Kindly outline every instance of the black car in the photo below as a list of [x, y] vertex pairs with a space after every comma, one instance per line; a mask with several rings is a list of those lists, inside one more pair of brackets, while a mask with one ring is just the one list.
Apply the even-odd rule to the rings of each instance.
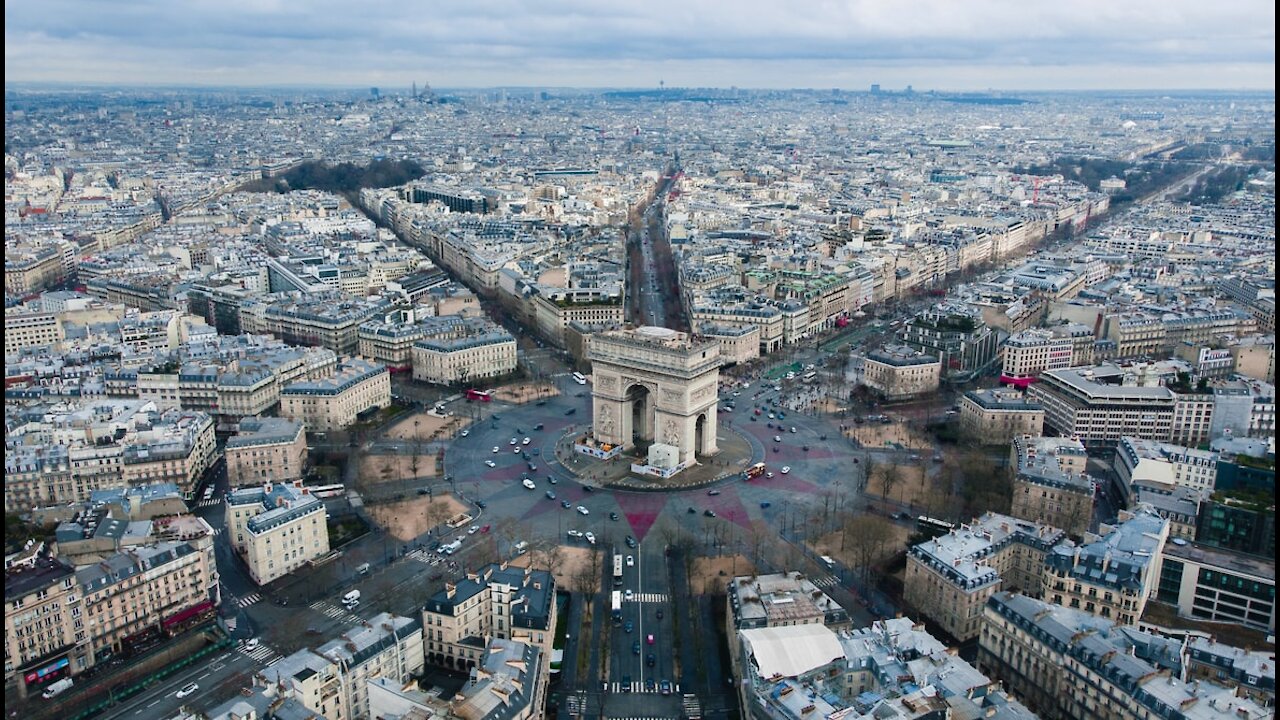
[[610, 520], [617, 521], [619, 518], [618, 514], [615, 512], [610, 512], [609, 515]]
[[576, 408], [570, 408], [564, 412], [565, 417], [566, 416], [570, 416], [575, 414], [576, 412]]
[[594, 492], [594, 487], [589, 485], [584, 485], [582, 489], [586, 492]]
[[536, 431], [541, 431], [545, 428], [543, 423], [539, 423], [534, 426], [533, 430]]
[[651, 693], [656, 691], [657, 687], [656, 683], [653, 678], [646, 678], [645, 683], [646, 692], [650, 692]]
[[627, 675], [624, 675], [621, 684], [621, 692], [631, 692], [631, 676]]
[[716, 513], [712, 510], [708, 509], [704, 511], [704, 516], [709, 517], [707, 518], [712, 518], [716, 517]]
[[547, 481], [551, 484], [557, 484], [557, 479], [552, 475], [548, 475], [547, 477]]
[[635, 548], [637, 544], [635, 539], [631, 536], [626, 536], [626, 542], [627, 546], [631, 548]]
[[484, 501], [480, 500], [477, 500], [473, 503], [475, 504], [477, 508], [483, 509], [487, 507], [487, 505]]
[[660, 608], [656, 610], [656, 616], [659, 620], [663, 619], [664, 615], [664, 611]]
[[690, 514], [696, 514], [696, 509], [692, 507], [689, 507], [687, 511]]
[[649, 667], [654, 667], [656, 664], [656, 658], [653, 653], [649, 653], [646, 658], [646, 665]]
[[637, 655], [641, 655], [641, 645], [639, 641], [635, 641], [632, 648], [633, 654]]

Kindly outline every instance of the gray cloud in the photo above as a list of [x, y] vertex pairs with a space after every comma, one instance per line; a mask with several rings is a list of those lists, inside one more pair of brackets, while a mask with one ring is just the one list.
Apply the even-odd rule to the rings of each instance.
[[671, 85], [860, 87], [870, 82], [910, 82], [921, 88], [1274, 87], [1274, 5], [1256, 0], [1226, 0], [1210, 3], [1181, 0], [1076, 0], [1050, 3], [1033, 0], [824, 0], [791, 2], [680, 0], [626, 2], [477, 0], [442, 0], [426, 3], [381, 0], [289, 2], [270, 0], [112, 1], [45, 0], [39, 3], [5, 3], [6, 81], [228, 84], [401, 84], [428, 79], [438, 87], [487, 84], [649, 86], [662, 76]]

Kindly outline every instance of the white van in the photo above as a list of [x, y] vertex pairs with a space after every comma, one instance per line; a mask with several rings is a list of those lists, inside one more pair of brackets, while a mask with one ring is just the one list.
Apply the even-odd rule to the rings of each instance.
[[42, 694], [42, 698], [50, 699], [73, 687], [73, 678], [64, 678], [56, 681], [47, 687]]
[[513, 545], [513, 551], [518, 555], [522, 555], [526, 553], [529, 545], [527, 541], [519, 541]]
[[834, 560], [830, 557], [825, 555], [820, 557], [820, 559], [825, 566], [829, 569], [835, 569], [835, 564]]
[[359, 602], [361, 594], [359, 590], [351, 590], [343, 596], [342, 601], [343, 604], [349, 607]]
[[370, 564], [366, 562], [361, 564], [356, 567], [356, 572], [361, 575], [365, 575], [369, 573], [370, 569]]

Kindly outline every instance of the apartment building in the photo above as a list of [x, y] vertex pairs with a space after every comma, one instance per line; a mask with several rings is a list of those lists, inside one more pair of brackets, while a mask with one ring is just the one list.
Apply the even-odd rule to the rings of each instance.
[[1165, 355], [1164, 348], [1168, 345], [1165, 325], [1159, 316], [1138, 313], [1106, 316], [1102, 337], [1114, 342], [1116, 358], [1156, 357]]
[[202, 520], [188, 516], [154, 524], [154, 535], [142, 543], [103, 555], [101, 560], [77, 568], [45, 549], [42, 543], [30, 545], [24, 555], [6, 566], [5, 601], [6, 683], [14, 682], [21, 693], [30, 694], [60, 677], [73, 676], [117, 656], [128, 657], [138, 649], [211, 620], [220, 599], [212, 529]]
[[907, 555], [904, 597], [908, 604], [935, 622], [960, 643], [973, 638], [979, 633], [984, 604], [989, 597], [1004, 586], [1015, 587], [1032, 594], [1039, 594], [1043, 580], [1044, 559], [1051, 549], [1065, 541], [1067, 535], [1060, 529], [994, 513], [987, 513], [970, 524], [965, 524], [949, 533], [911, 547]]
[[888, 400], [901, 400], [936, 392], [940, 386], [942, 373], [942, 364], [936, 357], [924, 354], [905, 346], [887, 346], [867, 354], [863, 370], [863, 384]]
[[240, 323], [244, 333], [270, 334], [291, 345], [324, 347], [340, 355], [350, 355], [358, 351], [358, 329], [361, 324], [388, 311], [391, 307], [387, 301], [375, 298], [355, 298], [340, 291], [327, 290], [316, 292], [300, 292], [278, 293], [259, 299], [245, 301], [240, 310]]
[[[332, 663], [337, 684], [321, 690], [321, 698], [328, 689], [336, 689], [337, 695], [332, 714], [325, 717], [365, 720], [375, 717], [370, 710], [368, 684], [377, 679], [383, 679], [401, 686], [421, 675], [424, 666], [423, 637], [421, 617], [411, 618], [393, 615], [383, 612], [314, 649], [314, 653]], [[325, 702], [315, 702], [316, 696], [301, 695], [301, 699], [315, 712], [321, 712]], [[276, 681], [276, 668], [270, 667], [260, 673], [267, 682]], [[280, 664], [287, 664], [290, 658], [285, 658]], [[303, 649], [302, 654], [313, 652]]]
[[994, 720], [1033, 720], [1036, 716], [1001, 689], [997, 681], [979, 672], [909, 618], [902, 617], [875, 622], [864, 629], [836, 631], [817, 624], [746, 629], [735, 632], [732, 656], [743, 658], [734, 665], [742, 707], [754, 708], [754, 716], [790, 720], [806, 718], [900, 718], [904, 720], [929, 720], [935, 718], [984, 718]]
[[43, 506], [81, 502], [97, 490], [172, 482], [189, 498], [205, 470], [217, 459], [213, 420], [203, 413], [174, 410], [160, 412], [153, 403], [99, 400], [79, 403], [40, 403], [12, 411], [22, 416], [10, 426], [6, 439], [5, 466], [5, 504], [11, 512]]
[[601, 297], [579, 300], [569, 297], [541, 293], [532, 297], [529, 301], [534, 323], [540, 335], [559, 347], [563, 347], [566, 328], [573, 322], [585, 325], [598, 325], [620, 326], [625, 320], [624, 306], [620, 295], [613, 297]]
[[[555, 580], [548, 571], [509, 567], [504, 564], [491, 564], [446, 587], [428, 600], [423, 610], [424, 641], [427, 663], [453, 669], [470, 670], [484, 664], [485, 646], [474, 641], [478, 638], [492, 638], [517, 641], [538, 649], [541, 678], [547, 678], [556, 623]], [[541, 707], [545, 692], [545, 682], [537, 688], [533, 706]]]
[[242, 421], [239, 426], [239, 433], [227, 440], [225, 451], [228, 481], [231, 487], [262, 484], [269, 481], [285, 482], [303, 477], [307, 458], [307, 444], [304, 424], [284, 418], [254, 418]]
[[732, 325], [719, 325], [711, 323], [705, 323], [701, 329], [701, 333], [705, 338], [720, 341], [720, 356], [724, 365], [746, 363], [756, 359], [760, 356], [759, 327], [747, 325], [736, 326]]
[[1275, 560], [1228, 549], [1178, 539], [1165, 545], [1159, 560], [1160, 570], [1155, 599], [1175, 607], [1179, 616], [1205, 621], [1237, 624], [1271, 633], [1275, 633]]
[[226, 524], [228, 536], [233, 547], [247, 564], [252, 579], [259, 585], [264, 585], [325, 554], [330, 551], [326, 511], [323, 503], [297, 481], [290, 483], [267, 482], [260, 486], [236, 489], [226, 495]]
[[473, 720], [477, 719], [526, 720], [543, 716], [544, 708], [533, 704], [534, 697], [540, 697], [547, 680], [540, 651], [537, 647], [520, 642], [490, 638], [485, 643], [482, 655], [483, 659], [474, 672], [454, 695], [443, 698], [417, 690], [417, 683], [394, 683], [382, 677], [367, 682], [371, 718], [439, 718], [443, 720]]
[[1087, 531], [1092, 518], [1096, 483], [1086, 472], [1087, 454], [1079, 440], [1022, 435], [1013, 440], [1012, 463], [1016, 469], [1011, 512], [1012, 516], [1060, 528], [1077, 538]]
[[505, 331], [497, 328], [453, 338], [425, 338], [413, 343], [413, 379], [436, 384], [462, 384], [507, 375], [515, 371], [517, 366], [517, 350], [515, 338]]
[[983, 320], [979, 312], [965, 305], [944, 303], [919, 314], [903, 326], [899, 338], [903, 344], [917, 351], [938, 358], [942, 365], [944, 378], [958, 382], [974, 378], [996, 360], [998, 336]]
[[1099, 717], [1121, 720], [1261, 720], [1272, 716], [1272, 709], [1264, 707], [1231, 686], [1205, 681], [1184, 681], [1179, 643], [1099, 617], [1015, 593], [1001, 592], [992, 596], [985, 609], [978, 656], [978, 667], [1002, 681], [1006, 689], [1044, 720], [1070, 720]]
[[1237, 686], [1259, 705], [1274, 707], [1276, 689], [1274, 653], [1267, 651], [1250, 651], [1197, 635], [1187, 637], [1183, 650], [1184, 667], [1188, 678]]
[[1029, 329], [1010, 336], [1001, 347], [1002, 363], [1001, 382], [1006, 383], [1024, 384], [1044, 371], [1076, 367], [1092, 363], [1095, 337], [1091, 328], [1074, 322], [1045, 329]]
[[1135, 496], [1137, 487], [1142, 486], [1172, 492], [1174, 487], [1185, 487], [1202, 494], [1211, 491], [1215, 488], [1219, 456], [1217, 452], [1200, 450], [1147, 439], [1123, 436], [1117, 444], [1113, 465], [1125, 503], [1129, 505]]
[[1028, 388], [1028, 397], [1043, 406], [1045, 411], [1045, 427], [1064, 437], [1077, 437], [1088, 447], [1099, 445], [1113, 445], [1122, 437], [1126, 436], [1165, 441], [1170, 439], [1177, 400], [1175, 393], [1165, 387], [1133, 386], [1104, 383], [1089, 369], [1046, 370], [1038, 382]]
[[1088, 534], [1080, 545], [1068, 541], [1057, 545], [1045, 557], [1043, 588], [1045, 600], [1126, 624], [1136, 624], [1145, 609], [1147, 601], [1154, 596], [1159, 574], [1159, 559], [1169, 535], [1169, 521], [1146, 508], [1135, 512], [1121, 511], [1117, 525], [1101, 525], [1098, 535]]
[[728, 595], [732, 612], [728, 619], [732, 626], [729, 631], [752, 628], [821, 624], [836, 630], [850, 627], [851, 622], [847, 612], [798, 571], [765, 575], [735, 577], [729, 584]]
[[773, 305], [734, 296], [713, 294], [695, 299], [690, 304], [689, 320], [695, 334], [703, 334], [704, 325], [749, 325], [758, 328], [759, 352], [763, 356], [781, 348], [784, 341], [784, 319], [782, 311]]
[[46, 312], [33, 312], [14, 307], [6, 309], [4, 320], [4, 345], [6, 357], [25, 348], [50, 347], [62, 341], [66, 336], [58, 313]]
[[984, 444], [1002, 444], [1023, 435], [1039, 436], [1042, 432], [1044, 423], [1044, 408], [1037, 403], [1028, 400], [1024, 393], [997, 389], [977, 389], [965, 393], [959, 403], [959, 419], [961, 434]]
[[281, 390], [281, 415], [300, 422], [313, 431], [340, 430], [355, 422], [358, 416], [369, 410], [388, 406], [391, 400], [390, 375], [386, 367], [358, 358], [351, 358], [339, 364], [333, 377], [291, 383]]

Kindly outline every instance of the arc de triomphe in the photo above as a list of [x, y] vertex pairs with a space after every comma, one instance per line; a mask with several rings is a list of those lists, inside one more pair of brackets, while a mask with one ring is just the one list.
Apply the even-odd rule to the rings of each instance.
[[703, 341], [666, 328], [648, 326], [635, 329], [608, 331], [591, 336], [589, 354], [592, 364], [593, 386], [593, 431], [598, 441], [630, 447], [638, 440], [670, 445], [678, 449], [680, 463], [692, 461], [695, 455], [708, 456], [716, 454], [718, 387], [720, 360], [718, 343]]

